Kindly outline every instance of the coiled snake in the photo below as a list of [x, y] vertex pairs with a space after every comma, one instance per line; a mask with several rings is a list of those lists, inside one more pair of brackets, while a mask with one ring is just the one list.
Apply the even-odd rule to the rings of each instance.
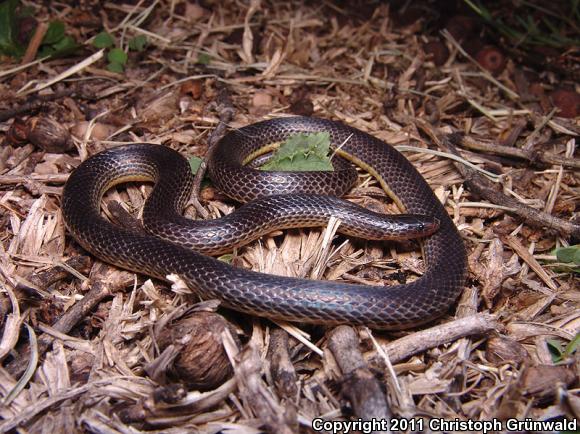
[[[403, 329], [423, 324], [444, 314], [462, 291], [466, 275], [466, 254], [462, 240], [453, 222], [426, 182], [408, 160], [388, 144], [366, 133], [338, 122], [316, 118], [292, 117], [264, 121], [230, 132], [219, 143], [209, 164], [209, 172], [214, 183], [231, 197], [245, 202], [275, 193], [273, 198], [258, 199], [217, 223], [209, 221], [203, 236], [196, 224], [179, 215], [191, 192], [192, 176], [187, 161], [176, 152], [162, 146], [145, 144], [127, 145], [97, 154], [82, 163], [71, 175], [65, 186], [62, 201], [62, 211], [67, 228], [80, 245], [101, 259], [128, 269], [161, 278], [173, 273], [179, 275], [204, 298], [216, 298], [232, 309], [269, 318], [320, 324], [363, 324], [380, 329]], [[274, 276], [237, 268], [177, 244], [195, 248], [205, 253], [224, 251], [224, 241], [251, 240], [279, 225], [287, 227], [323, 225], [331, 214], [340, 218], [345, 233], [368, 238], [400, 238], [430, 235], [422, 245], [427, 266], [423, 276], [409, 284], [381, 287]], [[364, 211], [354, 205], [338, 206], [338, 199], [315, 194], [322, 185], [339, 194], [348, 189], [354, 178], [351, 170], [340, 166], [337, 172], [311, 172], [306, 175], [296, 172], [265, 172], [252, 169], [243, 165], [249, 157], [295, 133], [306, 133], [328, 131], [336, 154], [358, 165], [375, 177], [400, 208], [418, 215], [386, 216]], [[143, 211], [143, 225], [156, 236], [113, 225], [100, 216], [100, 202], [105, 191], [114, 185], [131, 180], [154, 181], [155, 186]], [[230, 183], [235, 174], [239, 177], [236, 186]], [[289, 193], [302, 192], [299, 199]], [[265, 182], [266, 177], [276, 188]]]

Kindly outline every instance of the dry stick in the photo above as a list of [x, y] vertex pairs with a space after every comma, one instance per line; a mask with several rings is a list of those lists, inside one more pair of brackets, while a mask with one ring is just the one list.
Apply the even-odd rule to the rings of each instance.
[[[513, 209], [513, 213], [524, 219], [526, 223], [539, 227], [545, 227], [554, 229], [562, 235], [566, 237], [572, 236], [576, 237], [580, 237], [580, 225], [554, 216], [521, 203], [517, 199], [509, 197], [502, 192], [497, 190], [497, 186], [483, 176], [464, 166], [458, 166], [458, 169], [465, 179], [465, 183], [470, 191], [484, 198], [497, 205]], [[451, 141], [455, 139], [453, 136], [443, 140], [442, 144], [449, 152], [458, 154], [457, 150]]]
[[289, 353], [289, 343], [288, 334], [282, 329], [276, 328], [271, 330], [270, 339], [267, 357], [270, 362], [270, 372], [274, 386], [280, 395], [292, 401], [296, 397], [298, 392], [296, 371], [291, 361]]
[[65, 183], [69, 176], [69, 174], [33, 174], [26, 175], [0, 175], [0, 185], [26, 184], [35, 181], [45, 183], [50, 183], [61, 184]]
[[[52, 327], [54, 329], [62, 333], [67, 333], [80, 321], [86, 317], [88, 313], [92, 311], [101, 301], [115, 292], [125, 287], [127, 282], [123, 280], [112, 284], [106, 282], [98, 281], [93, 284], [89, 292], [85, 295], [83, 299], [74, 304], [70, 309], [65, 312], [62, 316]], [[25, 371], [29, 354], [29, 348], [26, 348], [22, 353], [7, 365], [6, 369], [13, 377], [19, 377]], [[43, 334], [38, 340], [38, 350], [39, 356], [43, 355], [50, 347], [54, 339], [51, 335]]]
[[529, 151], [509, 146], [504, 146], [496, 144], [481, 142], [468, 137], [463, 137], [460, 144], [470, 149], [500, 155], [525, 159], [532, 163], [539, 162], [547, 164], [561, 165], [567, 167], [576, 168], [580, 168], [580, 160], [576, 159], [572, 159], [549, 153]]
[[[26, 280], [23, 279], [18, 283], [17, 288], [26, 290], [31, 289], [35, 290], [37, 289], [44, 290], [53, 284], [68, 277], [71, 273], [60, 265], [57, 265], [47, 270], [34, 274]], [[64, 262], [64, 265], [73, 269], [80, 273], [86, 273], [90, 271], [91, 259], [87, 256], [81, 256], [73, 257]]]
[[256, 333], [254, 332], [250, 341], [243, 350], [239, 351], [231, 334], [227, 328], [222, 334], [224, 347], [232, 364], [238, 386], [239, 395], [244, 403], [255, 415], [262, 422], [265, 432], [280, 434], [291, 434], [297, 432], [298, 425], [296, 412], [294, 408], [282, 405], [262, 379], [261, 370], [262, 363], [258, 349]]
[[[383, 346], [383, 348], [389, 356], [390, 363], [397, 363], [413, 355], [467, 336], [483, 334], [500, 329], [501, 325], [498, 323], [493, 315], [486, 313], [478, 313], [427, 329], [413, 333]], [[383, 365], [382, 359], [379, 355], [373, 355], [368, 362]]]
[[75, 95], [87, 99], [93, 99], [93, 97], [81, 96], [76, 89], [64, 89], [66, 90], [61, 90], [49, 95], [38, 95], [28, 101], [21, 104], [16, 107], [6, 110], [0, 111], [0, 122], [6, 121], [18, 115], [35, 111], [42, 107], [46, 103], [52, 101], [59, 100], [65, 97]]
[[[493, 203], [514, 210], [509, 212], [513, 212], [523, 219], [529, 224], [541, 227], [546, 227], [554, 229], [566, 237], [571, 236], [580, 237], [580, 225], [564, 220], [528, 206], [513, 198], [509, 197], [497, 190], [497, 186], [486, 178], [475, 171], [461, 164], [457, 164], [456, 168], [465, 179], [465, 184], [471, 192]], [[452, 134], [440, 139], [434, 128], [429, 124], [418, 119], [416, 123], [433, 141], [437, 146], [450, 153], [460, 155], [453, 142], [457, 142], [461, 140], [457, 134]]]
[[213, 408], [224, 402], [230, 394], [236, 392], [236, 379], [230, 379], [216, 389], [207, 392], [199, 393], [193, 392], [185, 398], [174, 403], [165, 401], [159, 403], [159, 400], [155, 400], [153, 394], [141, 400], [135, 404], [124, 409], [119, 412], [119, 417], [121, 421], [127, 424], [134, 423], [148, 423], [153, 427], [157, 419], [162, 419], [169, 420], [172, 418], [180, 418], [185, 415], [190, 416]]
[[47, 81], [37, 83], [35, 87], [29, 90], [30, 85], [34, 83], [32, 81], [19, 90], [17, 91], [17, 95], [28, 95], [35, 93], [53, 85], [87, 68], [87, 67], [101, 59], [104, 55], [104, 48], [95, 53], [57, 75]]
[[195, 209], [203, 218], [207, 218], [209, 214], [202, 206], [199, 201], [199, 195], [201, 183], [207, 169], [207, 162], [211, 157], [216, 146], [219, 141], [224, 135], [229, 124], [235, 115], [235, 111], [227, 88], [224, 85], [219, 91], [216, 100], [216, 108], [219, 118], [219, 123], [209, 136], [207, 141], [208, 145], [208, 150], [199, 167], [195, 175], [193, 184], [192, 195], [190, 200]]
[[[369, 369], [359, 349], [359, 342], [358, 337], [353, 328], [349, 326], [338, 326], [330, 331], [328, 337], [328, 345], [334, 357], [344, 376], [342, 387], [342, 392], [351, 403], [355, 415], [366, 421], [374, 420], [389, 420], [392, 416], [384, 393], [379, 381]], [[388, 431], [374, 431], [378, 432], [390, 432]]]
[[530, 253], [527, 248], [520, 243], [516, 237], [512, 236], [504, 236], [500, 235], [500, 240], [505, 244], [509, 245], [512, 250], [529, 265], [540, 278], [551, 290], [556, 291], [558, 290], [558, 286], [554, 282], [552, 278]]
[[32, 38], [29, 43], [25, 53], [21, 61], [21, 64], [26, 64], [30, 62], [35, 58], [39, 48], [46, 33], [49, 27], [48, 23], [42, 21], [37, 27]]
[[87, 392], [91, 387], [95, 387], [91, 384], [86, 384], [79, 387], [66, 390], [49, 397], [41, 399], [23, 409], [16, 415], [10, 419], [6, 419], [0, 423], [0, 433], [10, 432], [18, 427], [23, 425], [46, 410], [64, 401], [78, 397]]

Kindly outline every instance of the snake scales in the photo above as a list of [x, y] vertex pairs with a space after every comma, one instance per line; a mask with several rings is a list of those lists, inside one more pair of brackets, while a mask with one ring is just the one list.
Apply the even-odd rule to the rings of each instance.
[[[315, 118], [293, 117], [264, 121], [230, 132], [219, 143], [208, 166], [212, 181], [229, 196], [242, 201], [259, 199], [239, 209], [236, 217], [224, 217], [225, 227], [210, 222], [204, 234], [180, 213], [191, 191], [192, 177], [187, 161], [176, 152], [161, 146], [141, 144], [122, 146], [95, 155], [84, 162], [72, 173], [65, 186], [62, 201], [62, 211], [67, 228], [80, 245], [103, 260], [136, 271], [161, 278], [173, 273], [179, 275], [204, 298], [216, 298], [232, 309], [269, 318], [320, 324], [362, 324], [381, 329], [403, 329], [423, 324], [445, 313], [460, 294], [466, 277], [466, 255], [464, 245], [454, 224], [423, 178], [409, 162], [391, 146], [363, 132], [334, 121]], [[274, 276], [237, 268], [174, 243], [177, 242], [209, 254], [219, 252], [225, 238], [255, 238], [283, 220], [284, 227], [323, 225], [330, 215], [336, 215], [341, 219], [344, 232], [368, 238], [401, 238], [431, 235], [422, 243], [427, 269], [422, 277], [408, 284], [386, 287], [368, 286]], [[417, 215], [386, 216], [364, 211], [353, 205], [336, 211], [336, 198], [314, 195], [323, 186], [338, 195], [348, 189], [355, 176], [348, 168], [339, 167], [337, 172], [310, 172], [305, 179], [303, 173], [291, 172], [280, 173], [258, 171], [242, 165], [249, 157], [273, 142], [280, 142], [292, 134], [328, 131], [337, 154], [368, 171], [402, 209]], [[155, 186], [143, 211], [144, 224], [155, 236], [113, 225], [100, 216], [100, 202], [105, 191], [114, 185], [132, 180], [155, 181]], [[301, 206], [292, 195], [284, 194], [266, 200], [260, 197], [285, 193], [301, 192]], [[235, 174], [239, 180], [237, 186], [230, 183]], [[294, 216], [291, 211], [300, 207], [301, 211]]]

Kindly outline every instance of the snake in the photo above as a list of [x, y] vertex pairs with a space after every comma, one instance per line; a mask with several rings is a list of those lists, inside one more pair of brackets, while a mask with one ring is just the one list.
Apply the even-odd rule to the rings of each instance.
[[[208, 171], [214, 185], [231, 198], [246, 203], [234, 213], [219, 219], [205, 221], [203, 231], [181, 213], [191, 194], [193, 177], [188, 161], [177, 152], [165, 146], [141, 143], [118, 146], [96, 154], [83, 161], [71, 174], [64, 187], [61, 203], [62, 215], [68, 231], [83, 248], [102, 260], [129, 270], [166, 280], [169, 274], [176, 274], [203, 299], [218, 299], [226, 308], [269, 319], [323, 325], [365, 325], [374, 329], [399, 330], [421, 326], [440, 317], [449, 311], [462, 291], [466, 280], [467, 261], [464, 243], [453, 221], [426, 181], [409, 161], [391, 145], [367, 133], [338, 121], [312, 117], [280, 117], [266, 120], [232, 130], [217, 143], [208, 162]], [[223, 251], [225, 243], [247, 242], [269, 232], [277, 225], [292, 227], [324, 225], [332, 215], [337, 217], [344, 232], [351, 235], [376, 239], [417, 237], [421, 244], [425, 266], [423, 274], [411, 282], [389, 286], [362, 285], [340, 281], [316, 280], [272, 275], [234, 266], [208, 255]], [[357, 171], [335, 162], [336, 171], [291, 172], [266, 172], [249, 166], [247, 161], [274, 148], [292, 135], [328, 132], [334, 156], [359, 167], [374, 177], [399, 209], [410, 214], [388, 215], [367, 210], [330, 195], [344, 193], [356, 178]], [[147, 181], [155, 183], [142, 212], [143, 230], [111, 223], [101, 215], [101, 204], [104, 193], [113, 186], [129, 181]]]

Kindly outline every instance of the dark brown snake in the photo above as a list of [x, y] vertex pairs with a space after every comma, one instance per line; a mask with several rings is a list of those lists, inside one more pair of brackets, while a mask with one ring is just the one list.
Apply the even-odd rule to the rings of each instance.
[[[209, 172], [214, 183], [232, 198], [242, 201], [257, 199], [216, 223], [206, 220], [203, 236], [196, 223], [179, 215], [191, 192], [192, 176], [187, 161], [176, 152], [163, 146], [142, 144], [122, 146], [95, 155], [84, 162], [72, 173], [64, 188], [62, 210], [67, 229], [85, 249], [107, 262], [163, 279], [169, 274], [177, 274], [204, 299], [217, 298], [226, 306], [239, 311], [275, 319], [321, 324], [364, 324], [376, 329], [402, 329], [421, 325], [442, 315], [451, 307], [463, 289], [466, 276], [466, 254], [462, 240], [453, 222], [426, 182], [412, 165], [393, 147], [364, 132], [333, 121], [315, 118], [295, 117], [263, 121], [231, 132], [220, 141], [209, 163]], [[344, 233], [375, 239], [417, 237], [432, 233], [422, 245], [427, 268], [423, 276], [408, 284], [386, 287], [356, 285], [339, 282], [309, 280], [269, 275], [238, 268], [176, 244], [180, 243], [207, 253], [223, 251], [223, 245], [246, 242], [272, 230], [278, 223], [285, 227], [323, 226], [331, 215], [338, 216]], [[338, 167], [338, 172], [310, 172], [305, 176], [303, 172], [263, 172], [244, 166], [248, 159], [293, 134], [328, 131], [336, 154], [358, 165], [375, 177], [400, 208], [417, 215], [387, 216], [366, 211], [354, 205], [338, 205], [339, 199], [315, 194], [324, 186], [333, 193], [342, 194], [354, 180], [353, 170]], [[143, 212], [144, 226], [156, 236], [110, 224], [100, 214], [100, 202], [105, 191], [114, 185], [133, 180], [156, 182]], [[235, 174], [238, 178], [237, 185], [229, 184]], [[287, 193], [299, 193], [300, 199]], [[274, 193], [272, 198], [260, 198]]]

